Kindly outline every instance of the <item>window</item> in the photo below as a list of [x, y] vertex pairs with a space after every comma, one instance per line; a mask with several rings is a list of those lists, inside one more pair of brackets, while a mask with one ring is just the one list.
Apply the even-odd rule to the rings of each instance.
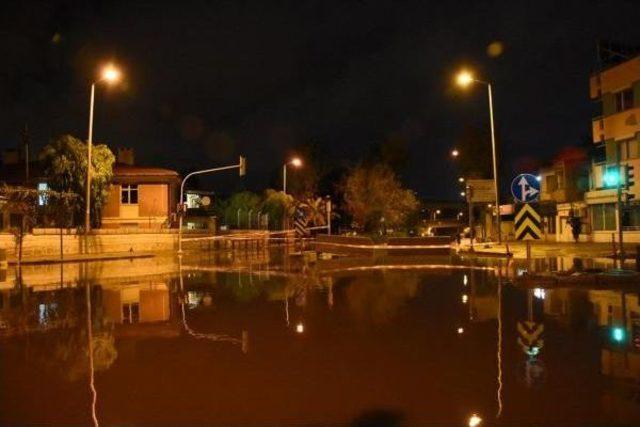
[[633, 108], [634, 104], [633, 99], [633, 90], [630, 88], [615, 93], [615, 102], [616, 112], [620, 112]]
[[618, 141], [619, 152], [618, 152], [620, 161], [621, 160], [635, 159], [638, 158], [638, 148], [637, 141], [633, 139], [630, 140]]
[[616, 228], [616, 210], [614, 204], [610, 203], [611, 204], [600, 204], [592, 205], [591, 209], [592, 211], [592, 225], [594, 231], [615, 230]]
[[596, 145], [593, 149], [593, 155], [592, 153], [594, 163], [601, 163], [606, 162], [606, 146], [603, 142], [602, 144]]
[[128, 324], [133, 324], [139, 322], [139, 303], [125, 303], [122, 305], [123, 313], [123, 323]]
[[554, 174], [546, 176], [546, 182], [547, 192], [551, 193], [552, 192], [556, 191], [558, 188], [558, 176]]
[[636, 203], [627, 205], [623, 210], [622, 221], [623, 227], [628, 230], [640, 230], [640, 204]]
[[138, 185], [122, 185], [121, 190], [121, 204], [138, 204]]
[[39, 206], [43, 206], [47, 204], [48, 200], [48, 194], [49, 188], [48, 184], [43, 182], [44, 183], [38, 183], [37, 185], [38, 197], [38, 204]]

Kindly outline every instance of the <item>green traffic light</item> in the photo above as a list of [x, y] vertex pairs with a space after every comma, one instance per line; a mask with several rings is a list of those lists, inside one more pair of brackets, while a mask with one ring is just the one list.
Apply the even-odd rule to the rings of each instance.
[[617, 343], [621, 343], [625, 341], [626, 335], [626, 331], [621, 327], [613, 327], [611, 331], [611, 338]]
[[620, 177], [619, 173], [611, 171], [607, 171], [603, 176], [603, 180], [606, 186], [610, 187], [615, 186], [617, 186], [620, 181]]

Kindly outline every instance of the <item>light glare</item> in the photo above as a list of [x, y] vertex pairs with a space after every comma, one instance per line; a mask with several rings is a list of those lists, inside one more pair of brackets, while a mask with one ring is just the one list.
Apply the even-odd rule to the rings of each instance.
[[466, 87], [470, 85], [473, 81], [474, 80], [472, 75], [469, 71], [463, 70], [457, 76], [456, 80], [458, 85], [462, 87]]
[[121, 75], [120, 71], [113, 65], [108, 65], [103, 69], [102, 74], [102, 79], [110, 83], [116, 82], [120, 79]]

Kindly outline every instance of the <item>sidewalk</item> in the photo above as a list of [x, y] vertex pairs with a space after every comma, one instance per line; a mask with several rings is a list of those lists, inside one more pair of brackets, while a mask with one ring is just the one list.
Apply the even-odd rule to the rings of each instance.
[[[529, 241], [531, 245], [531, 257], [538, 257], [564, 256], [571, 257], [611, 257], [613, 251], [611, 243], [579, 242], [581, 243], [555, 242]], [[463, 241], [459, 247], [459, 252], [467, 254], [475, 254], [479, 256], [507, 256], [507, 248], [506, 244], [488, 243], [474, 243], [473, 252], [471, 250], [468, 240]], [[514, 258], [526, 258], [526, 242], [522, 241], [508, 241], [509, 251]], [[636, 250], [636, 244], [625, 244], [625, 258], [635, 258]]]
[[[113, 252], [109, 253], [65, 254], [62, 263], [73, 262], [101, 261], [142, 258], [147, 258], [154, 257], [156, 253], [148, 252]], [[23, 265], [30, 264], [52, 264], [61, 262], [59, 254], [52, 254], [50, 255], [24, 257], [21, 262]], [[17, 258], [8, 258], [8, 264], [13, 265], [17, 264]]]

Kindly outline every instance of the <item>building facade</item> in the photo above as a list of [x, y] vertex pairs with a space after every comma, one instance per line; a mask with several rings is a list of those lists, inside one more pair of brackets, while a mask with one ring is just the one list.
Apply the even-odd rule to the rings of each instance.
[[580, 241], [587, 241], [591, 232], [586, 205], [583, 200], [584, 193], [588, 188], [588, 164], [584, 153], [577, 149], [572, 152], [568, 151], [561, 153], [559, 157], [546, 167], [541, 168], [539, 172], [540, 186], [540, 210], [543, 217], [543, 225], [546, 239], [554, 241], [570, 241], [574, 240], [569, 222], [569, 218], [573, 216], [579, 217], [583, 225], [579, 238]]
[[627, 241], [640, 242], [640, 205], [638, 200], [640, 193], [640, 185], [637, 180], [632, 180], [624, 192], [629, 194], [633, 200], [626, 202], [627, 196], [623, 195], [622, 212], [618, 214], [618, 184], [623, 183], [626, 167], [640, 175], [640, 54], [626, 60], [609, 66], [593, 74], [590, 79], [590, 96], [597, 108], [598, 114], [592, 121], [592, 137], [596, 152], [591, 163], [589, 177], [590, 185], [585, 197], [591, 229], [591, 241], [610, 241], [612, 234], [622, 227]]
[[102, 211], [102, 228], [170, 228], [174, 220], [177, 203], [177, 188], [180, 182], [178, 173], [172, 170], [160, 168], [135, 166], [133, 152], [129, 149], [120, 149], [117, 156], [118, 160], [113, 169], [113, 179], [110, 186], [108, 198]]
[[[117, 149], [117, 160], [113, 167], [113, 176], [107, 199], [101, 211], [101, 228], [136, 228], [153, 229], [168, 228], [175, 224], [175, 214], [177, 207], [177, 194], [180, 178], [176, 171], [161, 168], [137, 166], [134, 163], [134, 154], [132, 149]], [[7, 150], [3, 153], [0, 174], [0, 183], [12, 186], [31, 188], [39, 190], [38, 203], [39, 207], [45, 207], [47, 200], [48, 183], [39, 161], [26, 162], [19, 150]], [[22, 222], [22, 216], [3, 207], [0, 200], [0, 231], [16, 227]], [[36, 227], [51, 227], [55, 224], [48, 218], [40, 216]]]

